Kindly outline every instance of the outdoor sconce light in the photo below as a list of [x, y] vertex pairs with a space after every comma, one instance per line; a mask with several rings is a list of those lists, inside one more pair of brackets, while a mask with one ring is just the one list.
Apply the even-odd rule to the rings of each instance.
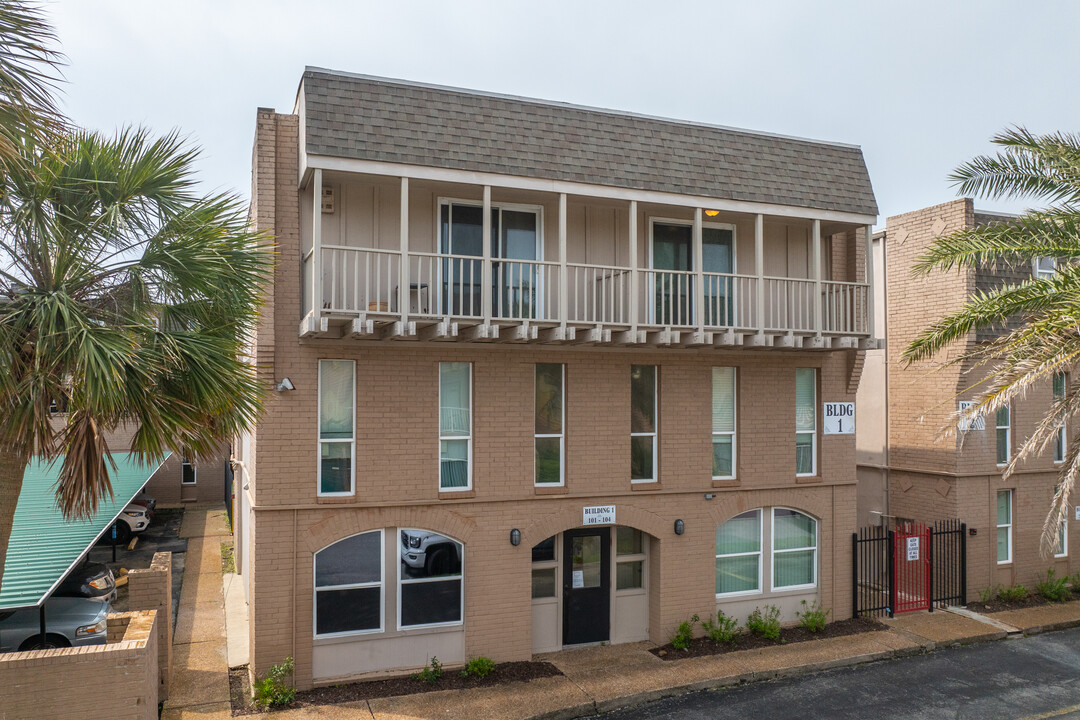
[[511, 530], [510, 535], [510, 541], [513, 546], [518, 546], [521, 541], [521, 535], [520, 530], [515, 528]]
[[280, 381], [276, 387], [276, 390], [279, 392], [290, 391], [295, 389], [289, 378], [285, 377]]
[[704, 499], [709, 500], [711, 500], [715, 498], [715, 494], [711, 493], [705, 493], [704, 495]]
[[712, 209], [708, 209], [704, 211], [706, 216], [710, 217], [714, 217], [718, 215], [719, 214], [719, 210]]
[[680, 536], [683, 535], [685, 528], [684, 522], [681, 518], [674, 521], [674, 530], [675, 534]]

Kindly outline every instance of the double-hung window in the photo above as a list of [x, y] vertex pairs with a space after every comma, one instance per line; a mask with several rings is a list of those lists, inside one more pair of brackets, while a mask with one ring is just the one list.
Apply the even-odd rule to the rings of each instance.
[[399, 609], [399, 627], [461, 624], [464, 592], [463, 579], [464, 549], [462, 544], [450, 538], [428, 531], [416, 529], [400, 529], [401, 558], [398, 589]]
[[383, 530], [377, 530], [347, 537], [314, 553], [315, 606], [314, 611], [314, 632], [316, 636], [381, 631], [383, 626], [383, 576], [382, 572], [383, 546]]
[[712, 372], [712, 427], [713, 461], [712, 475], [714, 479], [727, 479], [735, 477], [735, 468], [736, 446], [735, 440], [736, 428], [736, 412], [735, 408], [736, 396], [736, 372], [734, 367], [713, 367]]
[[[1067, 448], [1067, 434], [1066, 423], [1063, 419], [1056, 433], [1054, 448], [1054, 463], [1060, 463], [1064, 462]], [[1053, 399], [1055, 404], [1059, 403], [1064, 400], [1066, 393], [1067, 381], [1067, 377], [1065, 373], [1055, 373], [1053, 380]]]
[[996, 413], [995, 430], [996, 428], [996, 460], [998, 465], [1004, 465], [1008, 463], [1011, 456], [1010, 452], [1011, 448], [1011, 428], [1010, 407], [1006, 405], [998, 409]]
[[564, 470], [565, 450], [565, 366], [561, 364], [537, 364], [535, 368], [534, 419], [534, 454], [535, 460], [534, 481], [536, 485], [563, 485], [565, 480]]
[[[1068, 542], [1067, 533], [1068, 519], [1067, 508], [1063, 508], [1061, 513], [1060, 524], [1058, 529], [1057, 542], [1054, 551], [1054, 557], [1059, 558], [1068, 556]], [[1060, 489], [1060, 486], [1055, 486], [1055, 496]]]
[[1056, 272], [1056, 257], [1039, 257], [1035, 259], [1033, 268], [1036, 279], [1041, 279], [1052, 278]]
[[782, 508], [774, 508], [772, 512], [772, 550], [773, 590], [809, 587], [816, 585], [817, 527], [817, 522], [809, 516], [794, 510]]
[[1013, 494], [1011, 490], [1004, 490], [997, 493], [997, 564], [1006, 564], [1012, 562], [1012, 538]]
[[635, 483], [655, 482], [658, 476], [657, 469], [658, 412], [657, 393], [657, 367], [653, 365], [632, 365], [631, 373], [631, 481]]
[[442, 362], [439, 366], [440, 377], [439, 394], [440, 424], [440, 491], [471, 490], [472, 425], [471, 420], [471, 362]]
[[197, 479], [196, 468], [190, 458], [185, 454], [182, 458], [182, 463], [181, 468], [182, 472], [181, 477], [181, 483], [187, 485], [195, 485]]
[[354, 494], [355, 404], [355, 362], [343, 360], [319, 360], [319, 433], [320, 459], [318, 469], [318, 496], [340, 496]]
[[762, 511], [758, 509], [737, 515], [719, 526], [716, 531], [715, 546], [715, 564], [716, 568], [715, 591], [717, 596], [756, 593], [761, 591], [762, 547]]
[[798, 368], [796, 372], [796, 476], [814, 476], [817, 471], [817, 424], [816, 399], [817, 371], [813, 368]]

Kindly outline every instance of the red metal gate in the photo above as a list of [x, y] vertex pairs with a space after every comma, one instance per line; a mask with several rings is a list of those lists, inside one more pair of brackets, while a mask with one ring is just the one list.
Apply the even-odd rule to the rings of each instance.
[[933, 594], [931, 568], [932, 542], [931, 528], [918, 523], [905, 523], [897, 527], [894, 536], [894, 575], [892, 606], [894, 613], [931, 609], [931, 599]]

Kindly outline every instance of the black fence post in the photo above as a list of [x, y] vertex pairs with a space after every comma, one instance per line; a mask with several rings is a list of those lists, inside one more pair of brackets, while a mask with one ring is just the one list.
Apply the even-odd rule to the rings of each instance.
[[934, 529], [929, 527], [927, 546], [927, 558], [929, 565], [929, 569], [927, 581], [928, 583], [927, 593], [928, 597], [929, 612], [933, 612], [934, 608], [934, 581], [934, 557], [933, 553], [934, 541]]
[[858, 555], [859, 551], [858, 532], [852, 534], [852, 589], [853, 593], [852, 600], [852, 618], [858, 617], [859, 613], [859, 568]]
[[960, 539], [960, 561], [956, 564], [959, 566], [960, 578], [960, 604], [966, 606], [967, 602], [966, 563], [967, 559], [966, 546], [967, 528], [966, 523], [960, 523], [961, 532]]
[[895, 542], [894, 531], [890, 530], [887, 533], [887, 551], [886, 555], [888, 579], [889, 603], [888, 614], [891, 619], [895, 616], [896, 597], [895, 556]]

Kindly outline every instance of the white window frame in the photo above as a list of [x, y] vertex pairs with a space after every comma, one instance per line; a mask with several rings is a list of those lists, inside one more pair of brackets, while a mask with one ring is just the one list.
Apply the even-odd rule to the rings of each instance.
[[[189, 459], [187, 455], [183, 455], [181, 461], [181, 485], [197, 485], [197, 466]], [[185, 467], [190, 468], [191, 470], [192, 480], [188, 482], [185, 478]]]
[[[554, 536], [553, 553], [553, 559], [549, 560], [532, 561], [530, 573], [530, 598], [534, 604], [548, 604], [561, 601], [562, 593], [562, 586], [560, 580], [560, 562], [562, 547], [562, 533], [558, 533]], [[554, 570], [555, 575], [554, 586], [554, 595], [540, 598], [532, 597], [531, 570]], [[561, 633], [561, 621], [559, 625]]]
[[[650, 432], [635, 432], [631, 429], [630, 437], [652, 437], [652, 478], [631, 479], [631, 484], [638, 484], [655, 483], [659, 481], [658, 474], [658, 442], [660, 409], [659, 404], [659, 365], [652, 365], [631, 365], [631, 374], [635, 366], [652, 368], [654, 377], [653, 415], [652, 422], [654, 430]], [[631, 415], [633, 411], [632, 377], [631, 379]]]
[[[818, 566], [820, 539], [820, 521], [807, 513], [797, 509], [780, 506], [770, 508], [770, 588], [772, 592], [786, 592], [812, 589], [818, 587]], [[784, 510], [797, 513], [811, 519], [814, 523], [814, 546], [776, 550], [775, 545], [775, 529], [776, 525], [775, 514], [777, 510]], [[813, 559], [812, 563], [813, 581], [808, 584], [785, 586], [775, 586], [775, 555], [797, 552], [803, 552], [813, 549]]]
[[1040, 260], [1045, 259], [1042, 257], [1037, 257], [1032, 260], [1033, 266], [1033, 276], [1037, 279], [1043, 279], [1052, 278], [1056, 273], [1057, 258], [1053, 257], [1045, 258], [1052, 261], [1053, 265], [1053, 269], [1049, 270], [1040, 269], [1039, 264]]
[[[356, 396], [357, 392], [356, 377], [356, 361], [339, 358], [321, 358], [318, 362], [318, 380], [316, 425], [318, 445], [318, 450], [316, 459], [317, 467], [317, 497], [345, 497], [355, 495], [356, 471], [356, 449], [355, 445], [356, 431]], [[321, 431], [322, 365], [325, 362], [349, 362], [352, 367], [352, 432], [350, 438], [336, 438], [322, 439]], [[338, 492], [323, 492], [321, 482], [322, 460], [322, 445], [333, 443], [350, 443], [350, 483], [348, 491]]]
[[1061, 552], [1053, 555], [1054, 558], [1066, 558], [1068, 555], [1068, 514], [1067, 509], [1063, 509], [1061, 517], [1061, 523], [1059, 529]]
[[[313, 637], [317, 639], [376, 634], [384, 632], [385, 628], [385, 576], [386, 570], [385, 529], [364, 531], [342, 538], [313, 553], [312, 572], [313, 586], [312, 627]], [[319, 587], [316, 583], [316, 565], [315, 556], [336, 544], [355, 536], [367, 534], [372, 532], [379, 532], [379, 538], [380, 578], [378, 582], [357, 583], [333, 586]], [[333, 633], [319, 634], [317, 630], [317, 610], [318, 606], [317, 597], [319, 591], [371, 588], [377, 585], [380, 589], [379, 604], [379, 625], [378, 629], [355, 630]]]
[[465, 590], [466, 556], [465, 544], [454, 538], [437, 531], [413, 527], [394, 527], [396, 541], [400, 542], [400, 532], [405, 531], [415, 531], [436, 533], [456, 543], [461, 546], [460, 597], [459, 603], [460, 613], [460, 620], [440, 623], [431, 623], [402, 626], [402, 586], [406, 584], [418, 584], [436, 582], [446, 582], [453, 578], [446, 576], [442, 576], [431, 578], [403, 578], [403, 563], [399, 562], [397, 572], [397, 630], [403, 631], [462, 626], [464, 622], [465, 610]]
[[[464, 492], [472, 490], [473, 486], [473, 393], [474, 389], [473, 378], [473, 365], [471, 361], [465, 362], [469, 369], [469, 380], [468, 397], [469, 429], [467, 437], [457, 436], [443, 436], [441, 430], [442, 408], [442, 366], [446, 364], [454, 364], [464, 361], [440, 361], [438, 369], [438, 383], [439, 387], [438, 408], [439, 436], [437, 481], [438, 485], [438, 492]], [[442, 462], [441, 445], [443, 441], [462, 441], [467, 440], [467, 485], [463, 487], [453, 487], [443, 488], [442, 483]]]
[[[1011, 409], [1011, 405], [1006, 405], [1002, 408], [999, 408], [995, 413], [995, 459], [997, 467], [1004, 467], [1009, 463], [1012, 458], [1011, 449], [1011, 422], [1012, 416]], [[1005, 460], [1002, 462], [997, 460], [1000, 444], [999, 430], [1006, 430], [1005, 439]], [[1000, 425], [1000, 413], [1003, 408], [1006, 412], [1008, 417], [1006, 425]]]
[[731, 439], [731, 473], [727, 475], [713, 475], [712, 480], [722, 480], [735, 479], [737, 476], [737, 444], [738, 412], [737, 408], [738, 398], [738, 368], [733, 366], [715, 366], [718, 367], [729, 367], [732, 371], [732, 405], [733, 429], [730, 431], [717, 431], [713, 430], [712, 437], [714, 439], [720, 436], [729, 436]]
[[[651, 216], [649, 217], [647, 259], [650, 278], [649, 299], [646, 303], [649, 324], [656, 324], [656, 312], [655, 303], [657, 272], [677, 272], [696, 273], [696, 269], [687, 271], [677, 271], [657, 270], [654, 266], [654, 227], [657, 223], [661, 224], [693, 228], [693, 220]], [[732, 271], [730, 275], [734, 277], [737, 273], [737, 226], [733, 223], [702, 221], [702, 228], [729, 230], [731, 234]], [[733, 292], [731, 311], [734, 325], [738, 325], [738, 294]], [[689, 310], [692, 318], [695, 311], [693, 299], [691, 297]], [[691, 238], [691, 258], [693, 258], [693, 238]], [[717, 327], [726, 328], [728, 325], [714, 325], [708, 327]], [[690, 284], [691, 288], [696, 280], [692, 279]], [[695, 326], [698, 318], [693, 318]], [[714, 273], [708, 273], [712, 275], [725, 275]]]
[[[757, 513], [759, 528], [759, 548], [757, 552], [737, 553], [727, 553], [723, 554], [715, 553], [715, 530], [714, 534], [714, 569], [716, 559], [724, 558], [758, 556], [758, 567], [757, 590], [735, 591], [724, 593], [714, 593], [717, 599], [756, 595], [761, 595], [764, 591], [763, 579], [764, 561], [764, 508], [758, 508], [751, 511]], [[745, 513], [738, 513], [727, 520], [730, 520]], [[715, 589], [715, 576], [713, 585]]]
[[812, 455], [811, 471], [807, 473], [800, 473], [796, 471], [796, 477], [813, 477], [817, 475], [818, 469], [818, 392], [819, 373], [817, 368], [797, 368], [797, 370], [810, 370], [813, 374], [813, 414], [814, 426], [812, 430], [807, 430], [801, 431], [796, 429], [796, 441], [800, 435], [810, 435], [812, 439], [811, 447]]
[[[560, 487], [565, 486], [566, 408], [566, 363], [535, 363], [534, 368], [534, 410], [533, 414], [534, 434], [534, 467], [533, 478], [535, 487]], [[561, 396], [560, 401], [561, 418], [560, 427], [563, 432], [556, 434], [544, 434], [536, 432], [536, 374], [539, 365], [553, 365], [558, 364], [561, 370], [560, 387]], [[560, 473], [558, 483], [548, 482], [544, 483], [538, 482], [536, 460], [536, 440], [555, 438], [559, 438]]]
[[[1067, 420], [1064, 420], [1057, 431], [1057, 437], [1054, 449], [1054, 463], [1059, 464], [1063, 463], [1066, 457], [1068, 448], [1067, 425]], [[1059, 373], [1062, 384], [1062, 393], [1060, 396], [1055, 393], [1052, 399], [1055, 403], [1061, 399], [1067, 394], [1068, 382], [1068, 377], [1067, 373]]]
[[[648, 534], [630, 526], [614, 526], [612, 534], [612, 541], [613, 545], [611, 554], [613, 558], [612, 566], [611, 591], [617, 595], [631, 595], [647, 593], [649, 585], [648, 574]], [[632, 563], [641, 561], [642, 569], [642, 586], [634, 588], [618, 588], [618, 565]], [[642, 553], [618, 554], [618, 527], [626, 527], [636, 532], [640, 533], [642, 541]]]
[[[1014, 493], [1012, 489], [998, 491], [995, 499], [1003, 493], [1007, 494], [1008, 500], [1009, 522], [1005, 524], [997, 523], [997, 505], [995, 502], [995, 514], [996, 530], [1003, 528], [1007, 528], [1007, 539], [1008, 557], [1004, 560], [997, 560], [997, 565], [1002, 565], [1011, 564], [1013, 559], [1013, 549]], [[995, 555], [996, 557], [997, 537], [997, 531], [995, 534]]]

